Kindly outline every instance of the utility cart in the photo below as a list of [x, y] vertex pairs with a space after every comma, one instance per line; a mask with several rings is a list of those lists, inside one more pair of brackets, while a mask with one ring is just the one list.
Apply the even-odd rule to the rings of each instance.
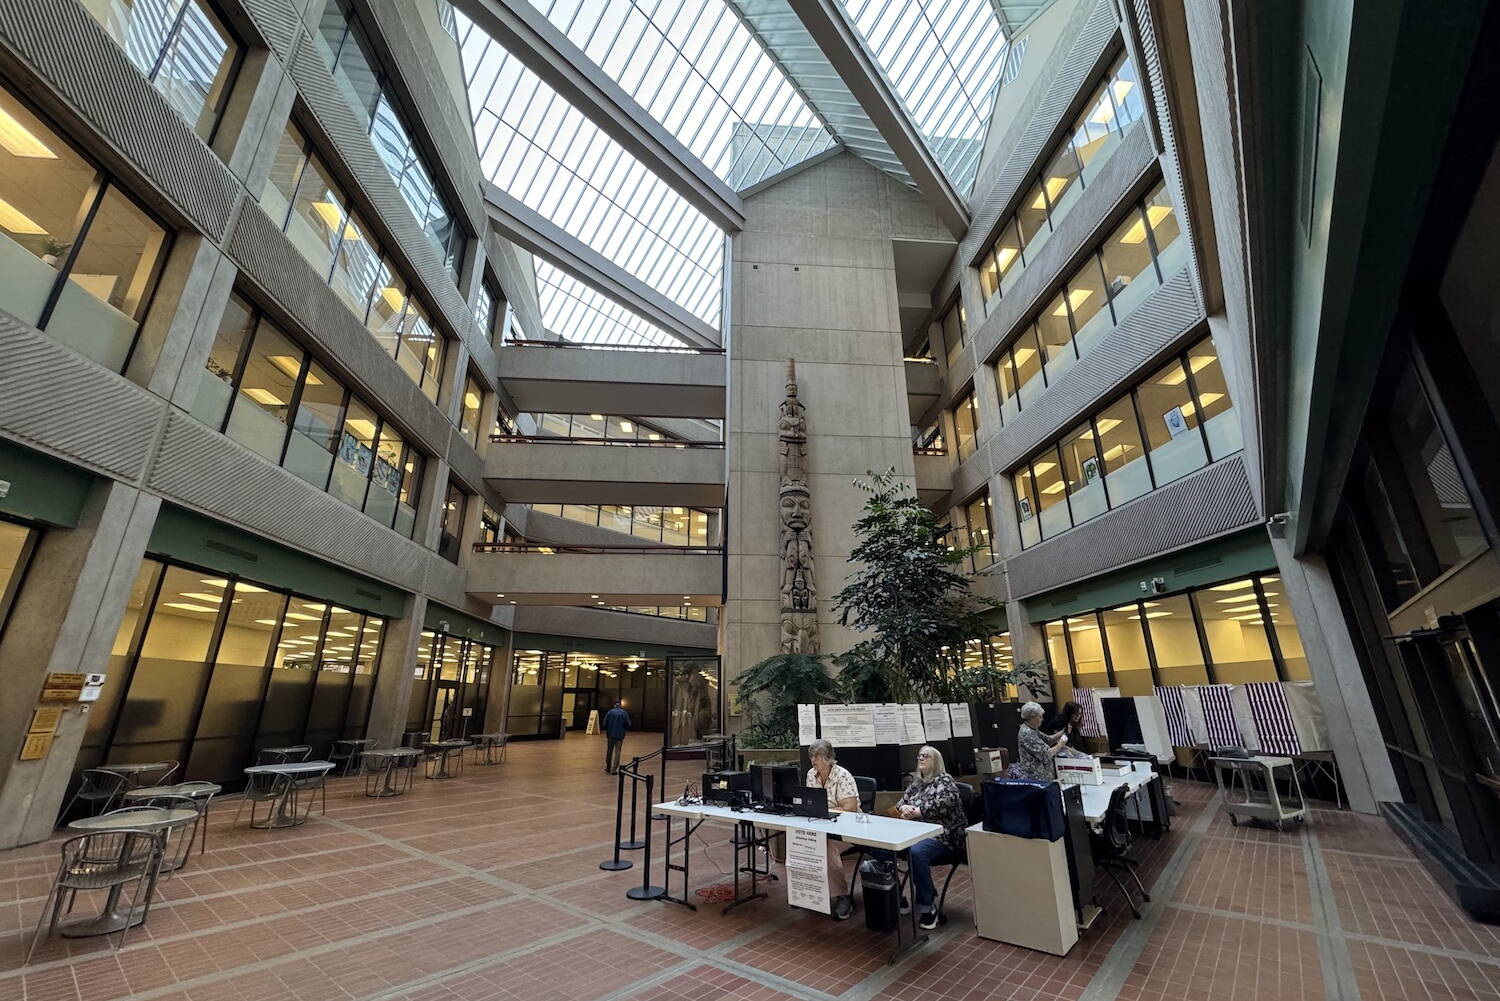
[[1208, 759], [1223, 800], [1223, 808], [1228, 814], [1233, 825], [1237, 826], [1242, 818], [1275, 826], [1276, 830], [1283, 830], [1286, 821], [1306, 822], [1306, 808], [1293, 758], [1268, 756], [1238, 757], [1213, 756]]

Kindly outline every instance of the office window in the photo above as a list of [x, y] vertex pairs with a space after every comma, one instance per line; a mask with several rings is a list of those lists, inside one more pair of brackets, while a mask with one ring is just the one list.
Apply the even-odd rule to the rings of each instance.
[[459, 560], [466, 501], [466, 496], [458, 486], [450, 480], [447, 487], [442, 515], [438, 554], [456, 564]]
[[1054, 700], [1059, 706], [1072, 698], [1074, 687], [1072, 665], [1068, 650], [1065, 624], [1061, 621], [1045, 622], [1043, 628], [1048, 662], [1052, 672]]
[[1159, 683], [1163, 685], [1197, 685], [1211, 682], [1195, 622], [1194, 611], [1188, 594], [1177, 594], [1143, 602], [1145, 621], [1157, 662]]
[[424, 309], [413, 299], [408, 299], [396, 359], [418, 385], [425, 397], [434, 402], [438, 401], [445, 346], [444, 339], [435, 331]]
[[[1092, 181], [1121, 140], [1127, 126], [1142, 116], [1142, 97], [1133, 65], [1123, 56], [1118, 59], [1090, 97], [1075, 124], [1043, 158], [1045, 164], [1037, 181], [1021, 196], [1012, 215], [1004, 222], [995, 241], [976, 263], [987, 308], [994, 298], [1008, 293], [1022, 270], [1036, 258], [1040, 249]], [[1091, 308], [1095, 311], [1103, 310], [1102, 297]]]
[[481, 282], [476, 294], [474, 313], [477, 327], [484, 339], [494, 345], [502, 323], [505, 306], [505, 299], [498, 286], [486, 276]]
[[1125, 316], [1160, 283], [1153, 263], [1144, 210], [1137, 206], [1121, 221], [1102, 247], [1101, 258], [1110, 298], [1114, 304], [1117, 316]]
[[41, 531], [0, 517], [0, 637], [3, 635], [7, 619], [37, 541]]
[[1092, 688], [1109, 687], [1111, 683], [1103, 649], [1103, 640], [1097, 615], [1093, 612], [1066, 618], [1067, 639], [1072, 659], [1074, 680], [1078, 686]]
[[486, 502], [482, 508], [480, 529], [477, 541], [484, 543], [500, 543], [503, 538], [503, 527], [501, 515]]
[[[1105, 282], [1100, 261], [1095, 255], [1089, 255], [1066, 283], [1066, 301], [1073, 328], [1077, 352], [1080, 356], [1088, 352], [1103, 334], [1114, 327], [1114, 315], [1109, 308]], [[1049, 368], [1048, 379], [1051, 384], [1053, 374]]]
[[386, 353], [392, 356], [397, 354], [401, 331], [408, 304], [408, 285], [386, 259], [382, 258], [370, 296], [365, 322], [367, 329]]
[[9, 92], [0, 87], [0, 264], [0, 307], [43, 330], [58, 341], [116, 372], [125, 367], [157, 283], [169, 241], [166, 229]]
[[1029, 466], [1024, 466], [1013, 474], [1012, 479], [1016, 498], [1018, 522], [1022, 549], [1027, 548], [1041, 541], [1040, 534], [1040, 523], [1038, 519], [1038, 507]]
[[960, 462], [973, 455], [976, 449], [979, 432], [979, 417], [974, 394], [971, 390], [959, 402], [953, 411], [958, 456]]
[[951, 365], [961, 351], [965, 342], [966, 326], [963, 306], [961, 302], [951, 307], [939, 321], [945, 346], [946, 355]]
[[1144, 205], [1151, 231], [1152, 243], [1161, 275], [1163, 280], [1175, 272], [1184, 262], [1187, 252], [1186, 246], [1180, 239], [1180, 225], [1173, 205], [1162, 184], [1158, 184], [1146, 198]]
[[[1014, 473], [1020, 516], [1021, 543], [1024, 548], [1121, 505], [1207, 464], [1209, 458], [1197, 419], [1201, 413], [1220, 423], [1211, 435], [1214, 461], [1240, 448], [1236, 420], [1211, 339], [1205, 338], [1171, 361], [1142, 384], [1118, 398]], [[1038, 524], [1028, 525], [1027, 506], [1037, 500]], [[1203, 388], [1195, 390], [1198, 378], [1187, 375], [1190, 367], [1204, 376]]]
[[980, 547], [972, 556], [972, 569], [976, 571], [984, 569], [994, 563], [995, 559], [991, 526], [990, 497], [986, 490], [965, 505], [963, 509], [969, 537], [969, 545]]
[[415, 522], [415, 500], [422, 459], [372, 408], [346, 389], [337, 377], [237, 294], [231, 295], [190, 409], [194, 416], [317, 487], [364, 511], [374, 519], [410, 538]]
[[1017, 387], [1015, 400], [1018, 410], [1025, 410], [1045, 388], [1045, 380], [1043, 376], [1043, 356], [1036, 326], [1032, 325], [1025, 328], [1010, 348], [1016, 373]]
[[459, 429], [462, 435], [477, 448], [481, 419], [483, 389], [480, 383], [471, 375], [467, 375], [462, 399]]
[[369, 230], [357, 213], [351, 212], [344, 225], [337, 249], [330, 285], [356, 317], [364, 317], [368, 309], [373, 288], [387, 276], [387, 268], [381, 257], [380, 248], [374, 243]]
[[1012, 350], [1004, 350], [995, 363], [995, 375], [997, 395], [1000, 403], [1001, 426], [1019, 415], [1018, 385]]
[[1154, 695], [1154, 683], [1139, 604], [1131, 603], [1115, 608], [1101, 611], [1099, 616], [1103, 624], [1113, 676], [1113, 684], [1125, 696]]
[[105, 3], [95, 1], [83, 5], [100, 23], [136, 66], [205, 142], [210, 140], [229, 93], [242, 48], [212, 8], [201, 0], [115, 0]]
[[1276, 670], [1267, 629], [1268, 623], [1260, 605], [1260, 597], [1252, 579], [1226, 583], [1194, 595], [1216, 681], [1233, 684], [1276, 679]]
[[1272, 630], [1275, 634], [1281, 660], [1283, 677], [1289, 681], [1306, 681], [1311, 679], [1307, 658], [1290, 604], [1280, 584], [1280, 578], [1275, 576], [1262, 576], [1256, 580], [1269, 615]]
[[[1068, 297], [1065, 288], [1049, 303], [1043, 308], [1036, 321], [1036, 337], [1044, 355], [1045, 385], [1055, 384], [1077, 359], [1077, 351], [1073, 341], [1072, 328], [1069, 317]], [[1090, 293], [1083, 292], [1084, 297]]]

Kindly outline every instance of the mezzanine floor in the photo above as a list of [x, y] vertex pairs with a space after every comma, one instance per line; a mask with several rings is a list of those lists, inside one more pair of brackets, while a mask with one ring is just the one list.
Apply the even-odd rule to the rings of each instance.
[[[949, 895], [950, 922], [901, 964], [886, 966], [887, 939], [866, 930], [859, 914], [845, 924], [785, 906], [782, 892], [723, 917], [713, 905], [693, 913], [675, 905], [625, 899], [641, 872], [602, 873], [613, 832], [614, 781], [602, 773], [602, 738], [573, 735], [561, 742], [515, 744], [504, 765], [470, 768], [455, 782], [422, 781], [403, 799], [367, 800], [345, 779], [330, 786], [327, 814], [289, 832], [232, 828], [233, 800], [216, 804], [207, 854], [161, 885], [161, 900], [119, 953], [100, 939], [52, 940], [25, 971], [19, 965], [56, 861], [55, 842], [0, 854], [0, 999], [14, 1001], [730, 1001], [813, 999], [1156, 1001], [1406, 1001], [1500, 999], [1500, 930], [1467, 920], [1379, 819], [1320, 810], [1307, 828], [1281, 833], [1230, 827], [1205, 786], [1177, 783], [1181, 812], [1167, 838], [1136, 844], [1154, 899], [1138, 922], [1111, 892], [1103, 896], [1108, 912], [1067, 958], [1058, 958], [979, 939], [972, 933], [967, 877], [960, 873]], [[705, 826], [693, 849], [695, 884], [711, 887], [730, 866], [726, 830]], [[670, 786], [695, 773], [697, 762], [674, 764]], [[644, 754], [659, 737], [640, 734], [626, 746]]]

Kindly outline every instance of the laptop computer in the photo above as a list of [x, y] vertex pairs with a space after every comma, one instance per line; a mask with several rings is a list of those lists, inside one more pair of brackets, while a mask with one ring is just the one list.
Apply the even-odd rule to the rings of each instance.
[[787, 811], [788, 815], [815, 819], [829, 819], [828, 797], [825, 789], [807, 786], [794, 786], [789, 791], [787, 797]]

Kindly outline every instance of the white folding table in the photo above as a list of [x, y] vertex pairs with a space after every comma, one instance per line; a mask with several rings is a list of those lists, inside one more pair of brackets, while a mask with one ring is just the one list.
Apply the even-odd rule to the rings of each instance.
[[[735, 840], [735, 898], [725, 905], [722, 912], [768, 895], [758, 889], [759, 877], [775, 878], [767, 871], [756, 867], [755, 849], [766, 847], [771, 835], [756, 835], [756, 829], [784, 833], [793, 830], [808, 830], [839, 836], [845, 843], [889, 850], [909, 865], [909, 849], [915, 844], [943, 833], [942, 825], [880, 816], [838, 812], [830, 815], [839, 819], [814, 819], [697, 803], [681, 804], [673, 801], [656, 804], [655, 811], [667, 817], [664, 887], [663, 899], [697, 909], [687, 897], [690, 886], [689, 864], [691, 853], [687, 840], [705, 820], [741, 827]], [[927, 940], [927, 935], [918, 933], [915, 905], [908, 914], [912, 940], [904, 942], [899, 919], [897, 925], [897, 944], [890, 961], [894, 962], [909, 949]], [[682, 873], [683, 887], [681, 898], [670, 895], [670, 874], [675, 871]], [[684, 820], [685, 832], [675, 843], [670, 829], [673, 818]], [[684, 846], [683, 863], [678, 866], [671, 861], [672, 846], [679, 842]], [[742, 895], [739, 879], [742, 871], [750, 875], [750, 894]], [[746, 854], [749, 864], [741, 865], [741, 851]]]
[[1083, 812], [1090, 825], [1097, 825], [1103, 821], [1110, 799], [1115, 788], [1122, 785], [1127, 787], [1129, 796], [1133, 796], [1147, 784], [1158, 778], [1148, 762], [1132, 762], [1130, 770], [1122, 775], [1104, 775], [1100, 785], [1081, 784]]

